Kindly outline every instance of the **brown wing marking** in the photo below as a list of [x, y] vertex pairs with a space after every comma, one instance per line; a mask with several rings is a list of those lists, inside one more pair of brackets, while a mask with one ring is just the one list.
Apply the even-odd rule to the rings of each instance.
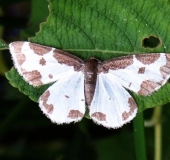
[[129, 108], [130, 108], [129, 112], [124, 111], [122, 114], [122, 118], [123, 120], [127, 120], [129, 117], [129, 116], [133, 115], [131, 114], [135, 112], [134, 111], [137, 107], [137, 106], [134, 100], [132, 99], [134, 98], [129, 98], [128, 102], [129, 104]]
[[100, 112], [96, 112], [92, 114], [91, 117], [93, 117], [97, 119], [99, 121], [106, 121], [106, 115]]
[[12, 45], [11, 46], [14, 48], [14, 52], [16, 56], [17, 62], [21, 67], [22, 64], [26, 59], [25, 55], [23, 54], [21, 50], [24, 43], [25, 42], [14, 42], [10, 44]]
[[160, 67], [160, 71], [164, 80], [165, 79], [166, 79], [168, 75], [169, 77], [170, 71], [170, 54], [166, 54], [165, 57], [166, 55], [166, 60], [167, 60], [166, 64], [164, 66]]
[[146, 65], [147, 64], [148, 65], [153, 63], [157, 60], [159, 59], [160, 55], [159, 53], [154, 53], [156, 54], [151, 53], [153, 54], [141, 54], [135, 55], [136, 59]]
[[79, 71], [82, 70], [82, 69], [84, 62], [79, 58], [73, 55], [63, 51], [55, 49], [54, 52], [53, 57], [59, 62], [57, 63], [64, 64], [69, 66], [73, 66], [75, 71]]
[[43, 84], [41, 81], [42, 76], [38, 70], [28, 71], [27, 71], [23, 69], [22, 68], [22, 72], [25, 77], [27, 81], [31, 82], [34, 86], [39, 86]]
[[29, 45], [30, 49], [34, 51], [35, 54], [42, 55], [49, 53], [52, 49], [53, 48], [49, 47], [37, 44], [33, 43], [29, 43]]
[[98, 73], [102, 72], [107, 73], [109, 69], [112, 70], [123, 69], [132, 64], [133, 64], [133, 56], [131, 55], [128, 56], [120, 57], [104, 61], [103, 63], [99, 64], [98, 69]]
[[70, 110], [70, 111], [67, 117], [72, 119], [76, 119], [80, 117], [81, 118], [84, 116], [83, 113], [82, 113], [78, 110]]
[[146, 80], [145, 82], [144, 80], [140, 86], [140, 91], [139, 89], [138, 94], [145, 96], [146, 96], [150, 94], [155, 91], [157, 87], [161, 86], [161, 81], [160, 83], [151, 81], [150, 80]]
[[43, 65], [42, 66], [46, 65], [46, 62], [44, 58], [42, 57], [39, 62], [39, 64]]
[[144, 74], [145, 72], [145, 67], [140, 67], [138, 71], [138, 74]]
[[50, 95], [50, 92], [48, 90], [44, 93], [43, 94], [40, 99], [43, 101], [43, 105], [47, 112], [47, 113], [52, 114], [54, 108], [52, 104], [47, 104], [48, 99]]

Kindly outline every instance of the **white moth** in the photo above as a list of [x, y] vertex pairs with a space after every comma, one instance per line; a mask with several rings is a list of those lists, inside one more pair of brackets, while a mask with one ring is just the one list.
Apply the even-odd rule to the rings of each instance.
[[87, 104], [90, 116], [93, 121], [108, 128], [117, 128], [128, 122], [134, 118], [137, 112], [137, 106], [132, 96], [128, 93], [126, 89], [130, 90], [140, 95], [146, 96], [149, 95], [164, 85], [170, 76], [170, 55], [163, 53], [142, 54], [138, 55], [131, 55], [112, 59], [101, 62], [95, 58], [91, 58], [85, 62], [75, 56], [60, 50], [53, 48], [28, 42], [12, 42], [9, 46], [15, 66], [19, 73], [30, 85], [39, 86], [53, 82], [55, 82], [39, 97], [39, 105], [42, 111], [55, 123], [60, 124], [80, 121], [83, 117], [85, 113], [85, 105]]

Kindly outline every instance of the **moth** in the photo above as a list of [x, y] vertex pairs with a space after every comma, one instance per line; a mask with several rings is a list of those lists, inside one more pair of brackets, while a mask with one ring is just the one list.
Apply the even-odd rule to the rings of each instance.
[[92, 120], [98, 124], [108, 128], [117, 128], [130, 121], [134, 118], [137, 112], [137, 104], [127, 90], [132, 91], [140, 95], [147, 96], [158, 90], [163, 85], [164, 85], [170, 76], [170, 55], [163, 53], [141, 54], [124, 56], [122, 57], [111, 59], [102, 62], [93, 57], [89, 58], [86, 62], [77, 57], [61, 50], [41, 45], [28, 42], [22, 42], [18, 41], [10, 44], [9, 47], [15, 67], [21, 76], [22, 75], [25, 81], [34, 86], [37, 87], [54, 82], [39, 98], [39, 105], [44, 114], [53, 122], [60, 124], [80, 121], [83, 117], [86, 109], [86, 104], [89, 109], [89, 114]]

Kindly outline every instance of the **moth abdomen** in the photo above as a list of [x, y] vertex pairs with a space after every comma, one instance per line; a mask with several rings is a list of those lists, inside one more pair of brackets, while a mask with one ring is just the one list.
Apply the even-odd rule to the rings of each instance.
[[85, 97], [87, 105], [90, 106], [92, 100], [94, 95], [96, 85], [97, 75], [98, 69], [97, 71], [98, 65], [98, 60], [94, 58], [90, 58], [89, 60], [85, 62], [84, 70], [85, 78], [85, 84], [84, 89], [85, 93]]

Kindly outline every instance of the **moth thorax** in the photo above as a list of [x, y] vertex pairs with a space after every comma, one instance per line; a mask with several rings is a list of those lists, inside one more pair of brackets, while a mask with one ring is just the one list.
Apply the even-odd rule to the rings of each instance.
[[85, 86], [84, 84], [85, 90], [84, 88], [85, 92], [85, 97], [87, 105], [90, 106], [92, 99], [93, 98], [96, 84], [97, 74], [98, 70], [97, 72], [98, 60], [94, 58], [90, 58], [89, 60], [85, 62], [84, 70], [85, 78]]

